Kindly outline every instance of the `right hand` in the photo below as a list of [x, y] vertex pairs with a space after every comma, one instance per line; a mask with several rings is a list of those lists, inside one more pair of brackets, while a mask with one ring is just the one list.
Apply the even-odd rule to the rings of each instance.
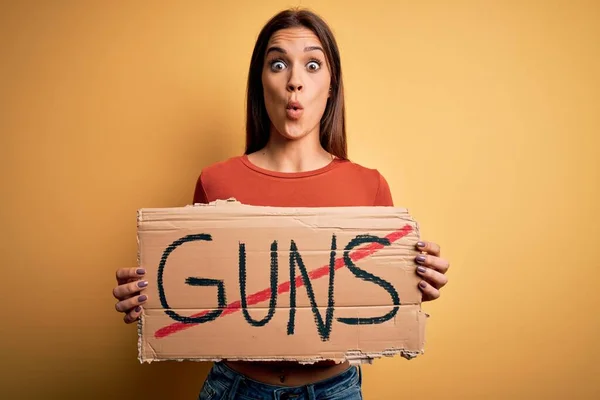
[[129, 324], [135, 322], [139, 317], [142, 311], [142, 304], [147, 301], [147, 296], [141, 293], [147, 286], [147, 282], [141, 279], [145, 274], [144, 268], [121, 268], [116, 271], [117, 286], [113, 289], [113, 295], [118, 301], [115, 306], [116, 310], [125, 314], [123, 318], [125, 323]]

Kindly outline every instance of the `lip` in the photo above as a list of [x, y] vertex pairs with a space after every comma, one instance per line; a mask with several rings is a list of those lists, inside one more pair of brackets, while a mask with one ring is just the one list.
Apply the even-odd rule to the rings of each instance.
[[302, 104], [300, 102], [296, 101], [294, 101], [290, 100], [288, 103], [286, 108], [289, 109], [298, 109], [302, 110], [303, 108]]
[[296, 120], [298, 119], [302, 116], [303, 112], [303, 107], [301, 103], [297, 101], [289, 101], [286, 107], [286, 113], [289, 119]]

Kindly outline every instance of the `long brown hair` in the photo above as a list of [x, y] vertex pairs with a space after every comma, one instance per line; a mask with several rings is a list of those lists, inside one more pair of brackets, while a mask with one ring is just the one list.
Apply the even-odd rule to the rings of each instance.
[[347, 159], [347, 149], [345, 125], [345, 109], [340, 56], [338, 46], [331, 30], [321, 17], [308, 10], [290, 9], [280, 12], [269, 20], [260, 33], [256, 41], [251, 60], [248, 77], [247, 89], [246, 144], [245, 155], [262, 149], [268, 142], [270, 130], [270, 122], [264, 101], [264, 96], [262, 82], [262, 72], [267, 44], [272, 35], [278, 30], [295, 27], [304, 27], [312, 30], [322, 43], [326, 58], [331, 71], [331, 93], [324, 112], [320, 122], [320, 143], [325, 150], [341, 159]]

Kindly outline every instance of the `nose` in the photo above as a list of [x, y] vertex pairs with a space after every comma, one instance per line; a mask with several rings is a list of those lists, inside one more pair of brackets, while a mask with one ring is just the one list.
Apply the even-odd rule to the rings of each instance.
[[302, 84], [290, 81], [288, 84], [288, 91], [292, 92], [297, 91], [302, 91], [303, 88]]
[[287, 90], [291, 92], [298, 91], [302, 91], [303, 89], [303, 85], [300, 77], [300, 75], [299, 71], [298, 73], [296, 68], [292, 68], [291, 74], [288, 81]]

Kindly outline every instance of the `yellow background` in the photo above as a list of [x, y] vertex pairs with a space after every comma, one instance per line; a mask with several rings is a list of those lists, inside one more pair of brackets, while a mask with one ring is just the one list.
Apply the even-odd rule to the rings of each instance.
[[273, 1], [151, 1], [46, 1], [2, 2], [0, 9], [0, 125], [2, 296], [0, 398], [100, 398], [123, 399], [196, 398], [209, 364], [168, 362], [140, 365], [136, 359], [136, 326], [122, 324], [111, 294], [115, 268], [136, 265], [135, 217], [137, 208], [185, 205], [191, 201], [195, 180], [203, 166], [243, 152], [245, 78], [254, 41], [265, 20], [284, 7], [301, 4], [313, 8], [330, 22], [341, 48], [347, 95], [350, 155], [354, 161], [380, 170], [389, 180], [397, 206], [408, 207], [420, 224], [424, 238], [438, 242], [452, 265], [441, 299], [423, 306], [429, 314], [426, 353], [410, 362], [400, 358], [382, 360], [364, 368], [365, 399], [427, 398], [432, 399], [588, 399], [600, 397], [600, 326], [598, 286], [599, 195], [600, 71], [600, 3], [592, 1], [450, 1], [289, 2]]

